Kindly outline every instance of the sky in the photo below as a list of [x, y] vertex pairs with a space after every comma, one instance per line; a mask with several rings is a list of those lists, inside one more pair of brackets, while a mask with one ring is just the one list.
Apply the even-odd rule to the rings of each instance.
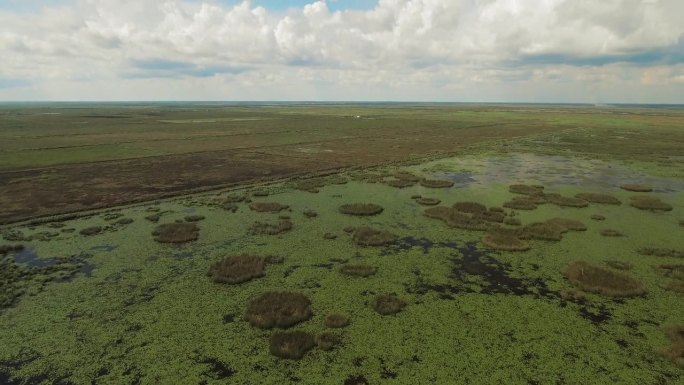
[[0, 101], [130, 101], [165, 100], [286, 101], [395, 101], [593, 103], [684, 103], [684, 0], [324, 0], [0, 0]]

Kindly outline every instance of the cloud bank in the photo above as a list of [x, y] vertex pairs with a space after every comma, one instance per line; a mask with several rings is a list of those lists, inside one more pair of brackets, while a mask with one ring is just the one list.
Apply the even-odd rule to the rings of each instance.
[[684, 1], [673, 0], [381, 0], [364, 10], [334, 10], [324, 0], [285, 9], [265, 8], [249, 1], [232, 3], [191, 0], [100, 0], [46, 1], [33, 7], [12, 7], [12, 1], [0, 8], [0, 100], [382, 100], [684, 103]]

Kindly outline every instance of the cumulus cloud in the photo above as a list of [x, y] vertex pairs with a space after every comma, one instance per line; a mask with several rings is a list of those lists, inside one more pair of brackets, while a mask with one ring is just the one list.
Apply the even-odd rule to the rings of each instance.
[[[665, 98], [681, 90], [681, 78], [684, 65], [684, 3], [678, 0], [461, 0], [379, 0], [373, 9], [332, 11], [326, 1], [314, 1], [300, 8], [273, 11], [246, 1], [229, 6], [213, 0], [75, 0], [71, 2], [52, 2], [31, 12], [0, 8], [0, 54], [3, 58], [0, 75], [9, 86], [0, 87], [0, 99], [29, 98], [103, 99], [144, 97], [154, 99], [348, 99], [505, 100], [554, 98], [563, 101], [584, 101], [588, 98], [640, 101], [638, 92], [631, 96], [617, 90], [611, 94], [610, 86], [621, 83], [644, 87], [666, 87]], [[600, 81], [603, 87], [591, 86], [600, 96], [587, 96], [577, 84]], [[531, 88], [523, 92], [517, 89], [522, 86]]]

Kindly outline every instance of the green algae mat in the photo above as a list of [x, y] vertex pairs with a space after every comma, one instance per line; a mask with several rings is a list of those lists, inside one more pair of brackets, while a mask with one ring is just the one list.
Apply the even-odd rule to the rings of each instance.
[[684, 301], [684, 182], [674, 169], [670, 175], [654, 163], [598, 160], [569, 156], [485, 153], [431, 161], [399, 168], [387, 167], [210, 193], [96, 212], [74, 219], [3, 227], [0, 327], [0, 384], [657, 384], [684, 384]]

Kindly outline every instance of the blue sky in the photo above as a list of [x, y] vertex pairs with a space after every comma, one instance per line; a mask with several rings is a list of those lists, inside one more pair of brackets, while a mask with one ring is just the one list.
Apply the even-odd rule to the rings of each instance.
[[677, 0], [398, 0], [279, 1], [273, 0], [0, 0], [0, 100], [393, 100], [485, 102], [684, 103], [684, 2]]

